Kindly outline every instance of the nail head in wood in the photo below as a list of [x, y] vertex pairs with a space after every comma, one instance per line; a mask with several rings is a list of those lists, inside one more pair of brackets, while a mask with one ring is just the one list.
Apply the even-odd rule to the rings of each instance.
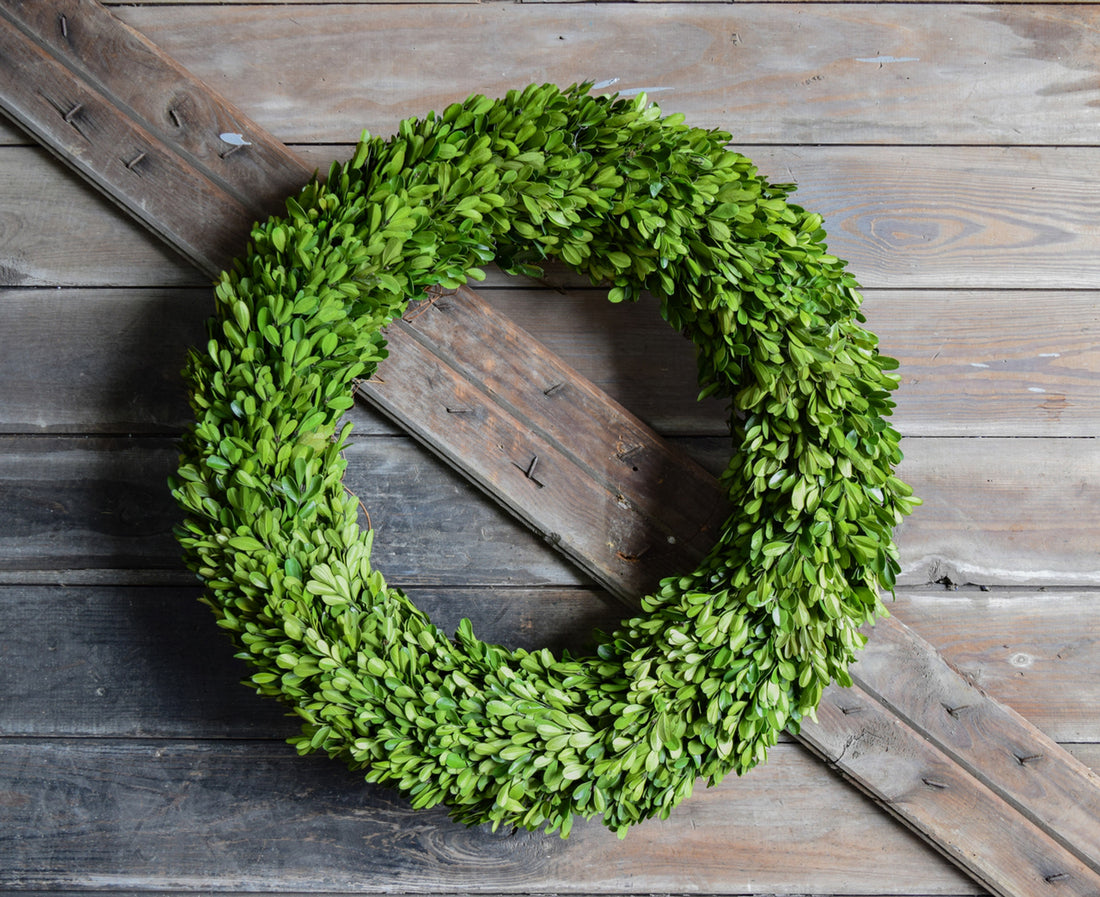
[[945, 783], [925, 776], [922, 781], [927, 787], [939, 790], [946, 790], [949, 786]]

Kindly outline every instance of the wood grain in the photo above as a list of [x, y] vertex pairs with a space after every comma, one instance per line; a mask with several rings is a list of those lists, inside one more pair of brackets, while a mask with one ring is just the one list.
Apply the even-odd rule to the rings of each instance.
[[[73, 78], [69, 68], [43, 48], [28, 40], [22, 30], [6, 16], [0, 16], [0, 98], [3, 110], [38, 139], [47, 142], [82, 177], [107, 188], [109, 197], [124, 204], [134, 191], [143, 192], [142, 202], [127, 207], [149, 229], [166, 236], [186, 258], [201, 259], [200, 245], [207, 240], [218, 246], [239, 246], [246, 237], [253, 217], [249, 209], [164, 143], [141, 123], [121, 114], [112, 99], [88, 83]], [[191, 209], [202, 227], [171, 224], [181, 207]], [[143, 177], [149, 183], [139, 186], [130, 186]]]
[[[893, 424], [906, 436], [1089, 436], [1100, 433], [1100, 294], [1089, 292], [872, 291], [867, 292], [865, 311], [883, 349], [900, 360], [902, 381]], [[0, 433], [175, 433], [189, 416], [178, 375], [187, 348], [203, 339], [202, 323], [212, 306], [209, 291], [198, 289], [0, 289]], [[728, 428], [725, 402], [697, 402], [693, 348], [660, 320], [655, 303], [647, 298], [636, 307], [612, 306], [598, 290], [573, 289], [563, 292], [518, 283], [509, 288], [484, 290], [479, 294], [495, 310], [516, 321], [568, 365], [658, 431], [666, 434], [722, 435]], [[392, 424], [363, 409], [354, 416], [359, 434], [397, 432]]]
[[[877, 622], [867, 648], [851, 670], [855, 687], [934, 745], [1018, 813], [1050, 833], [1054, 841], [1083, 863], [1097, 876], [1093, 883], [1100, 883], [1100, 778], [1059, 750], [1056, 742], [1007, 706], [987, 699], [987, 694], [950, 668], [930, 644], [914, 639], [909, 629], [893, 617]], [[843, 708], [845, 699], [837, 688], [831, 696]], [[897, 657], [906, 658], [900, 669]]]
[[551, 835], [469, 829], [450, 823], [441, 811], [415, 812], [395, 793], [356, 783], [357, 776], [323, 758], [300, 759], [289, 747], [268, 742], [78, 739], [13, 739], [0, 742], [0, 792], [7, 826], [0, 833], [0, 887], [31, 890], [63, 883], [71, 889], [121, 892], [145, 889], [269, 892], [312, 891], [431, 894], [494, 890], [507, 893], [634, 894], [701, 892], [714, 894], [779, 893], [917, 893], [898, 884], [917, 881], [923, 895], [975, 895], [977, 889], [794, 744], [777, 745], [766, 768], [711, 789], [701, 789], [667, 821], [651, 821], [622, 842], [597, 823], [577, 823], [568, 842]]
[[[166, 145], [185, 167], [194, 169], [246, 208], [249, 219], [261, 218], [281, 209], [280, 196], [299, 190], [308, 171], [297, 157], [283, 145], [259, 135], [256, 125], [165, 55], [138, 32], [121, 25], [119, 19], [95, 0], [55, 0], [48, 4], [14, 4], [6, 6], [2, 15], [81, 81], [111, 101], [130, 120], [154, 137], [157, 149]], [[160, 222], [171, 220], [163, 209], [156, 212]], [[127, 168], [139, 169], [128, 161]]]
[[[898, 530], [904, 586], [942, 581], [954, 584], [1091, 586], [1100, 581], [1094, 547], [1099, 541], [1093, 440], [912, 439], [904, 443], [907, 455], [900, 472], [926, 501]], [[0, 534], [0, 570], [178, 570], [178, 553], [170, 533], [177, 513], [163, 485], [177, 458], [171, 439], [15, 437], [0, 437], [0, 508], [7, 522]], [[379, 533], [374, 556], [383, 571], [398, 585], [460, 584], [480, 585], [535, 584], [575, 585], [587, 581], [538, 538], [480, 499], [475, 489], [406, 437], [353, 439], [346, 482], [365, 504]], [[681, 443], [705, 467], [713, 471], [725, 462], [726, 440], [694, 439]]]
[[1041, 590], [961, 589], [939, 589], [900, 594], [892, 612], [931, 641], [951, 666], [982, 691], [992, 694], [1040, 727], [1045, 732], [1061, 742], [1100, 742], [1094, 726], [1100, 719], [1095, 709], [1100, 703], [1100, 675], [1092, 670], [1100, 658], [1100, 631], [1096, 625], [1096, 605], [1093, 593], [1053, 588]]
[[[255, 697], [251, 689], [238, 685], [246, 670], [233, 659], [230, 645], [198, 598], [198, 585], [191, 583], [163, 587], [65, 584], [0, 586], [0, 630], [5, 633], [6, 654], [20, 660], [0, 666], [0, 734], [43, 737], [283, 738], [294, 728], [273, 702]], [[1100, 636], [1094, 624], [1098, 593], [1072, 590], [1006, 591], [902, 589], [890, 611], [926, 639], [965, 680], [1012, 708], [1060, 743], [1100, 743]], [[482, 638], [513, 647], [585, 650], [593, 630], [614, 628], [624, 614], [621, 604], [599, 590], [570, 587], [456, 587], [410, 588], [412, 598], [445, 632], [453, 632], [465, 615]], [[864, 661], [890, 643], [873, 633]]]
[[[117, 14], [286, 143], [347, 142], [365, 126], [375, 133], [392, 133], [401, 118], [441, 108], [475, 90], [497, 96], [529, 82], [619, 79], [609, 90], [649, 89], [649, 96], [701, 126], [734, 130], [738, 143], [1075, 144], [1095, 144], [1096, 55], [1093, 40], [1100, 14], [1093, 4], [987, 7], [962, 4], [514, 4], [488, 3], [473, 5], [295, 6], [290, 28], [287, 7], [120, 7]], [[444, 64], [398, 66], [400, 54]]]
[[[770, 178], [799, 181], [798, 202], [825, 215], [830, 249], [847, 260], [867, 289], [964, 289], [1095, 290], [1100, 283], [1100, 234], [1095, 225], [1100, 209], [1100, 150], [1090, 147], [1040, 148], [934, 147], [772, 147], [740, 145]], [[203, 284], [206, 279], [169, 258], [158, 242], [114, 210], [37, 150], [23, 147], [0, 147], [4, 177], [0, 179], [0, 201], [7, 212], [0, 224], [0, 285], [58, 285]], [[350, 156], [351, 146], [317, 148], [306, 155], [310, 170]], [[64, 206], [79, 240], [63, 237], [49, 209]]]
[[[807, 725], [801, 739], [884, 806], [919, 832], [930, 834], [931, 843], [946, 856], [964, 865], [972, 876], [999, 897], [1051, 894], [1095, 895], [1100, 887], [1099, 857], [1090, 851], [1095, 841], [1095, 826], [1084, 836], [1089, 843], [1073, 842], [1073, 849], [1031, 824], [1030, 820], [931, 741], [914, 738], [905, 721], [857, 685], [845, 690], [833, 689], [823, 699], [818, 709], [819, 725]], [[841, 726], [850, 726], [853, 717], [860, 721], [858, 731], [841, 736]], [[953, 826], [947, 821], [953, 818], [968, 823]]]

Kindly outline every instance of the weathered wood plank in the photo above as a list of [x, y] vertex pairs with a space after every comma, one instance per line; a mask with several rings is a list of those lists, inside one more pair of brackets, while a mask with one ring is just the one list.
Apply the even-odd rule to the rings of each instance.
[[[899, 529], [903, 586], [946, 580], [955, 584], [1092, 586], [1100, 583], [1095, 545], [1099, 543], [1095, 444], [1093, 440], [913, 439], [905, 442], [907, 455], [900, 472], [926, 501]], [[0, 506], [6, 525], [0, 532], [0, 570], [178, 569], [178, 552], [170, 533], [178, 515], [163, 484], [177, 460], [171, 439], [85, 438], [0, 436]], [[586, 580], [538, 539], [481, 499], [478, 492], [406, 437], [355, 439], [349, 448], [348, 486], [363, 500], [379, 533], [374, 556], [387, 576], [399, 585], [467, 584], [577, 584]], [[724, 463], [728, 440], [692, 439], [680, 444], [712, 473]]]
[[[987, 699], [986, 694], [949, 667], [930, 644], [913, 639], [908, 629], [896, 619], [888, 618], [876, 624], [871, 639], [851, 671], [856, 687], [943, 751], [955, 763], [964, 768], [994, 794], [1028, 819], [1036, 821], [1061, 845], [1100, 875], [1100, 778], [1062, 752], [1052, 739], [1005, 705]], [[846, 698], [835, 689], [832, 697], [843, 709]], [[904, 666], [897, 663], [899, 655], [907, 658]]]
[[[0, 568], [6, 571], [126, 569], [181, 570], [179, 551], [171, 532], [180, 517], [165, 485], [178, 460], [172, 440], [157, 438], [36, 438], [0, 437], [0, 509], [6, 524], [0, 531]], [[345, 482], [365, 500], [379, 540], [373, 558], [386, 575], [402, 585], [432, 584], [505, 585], [519, 582], [579, 584], [585, 581], [569, 563], [497, 508], [485, 502], [473, 487], [435, 461], [408, 437], [357, 440], [346, 450], [351, 468]]]
[[[867, 288], [1095, 290], [1100, 281], [1100, 237], [1093, 223], [1100, 212], [1100, 149], [1085, 147], [1039, 148], [935, 147], [772, 147], [738, 146], [775, 180], [799, 180], [798, 202], [825, 215], [831, 249], [851, 262], [853, 271]], [[7, 214], [0, 226], [0, 285], [63, 285], [202, 284], [205, 278], [168, 256], [158, 242], [81, 186], [37, 149], [5, 146], [0, 149], [0, 200]], [[311, 170], [350, 156], [351, 146], [313, 148], [305, 154]], [[49, 209], [66, 208], [64, 229]]]
[[[1011, 882], [1005, 885], [1004, 892], [1021, 893], [1022, 885], [1017, 884], [1013, 878], [1010, 863], [995, 860], [992, 865], [987, 862], [972, 862], [965, 852], [953, 851], [951, 855], [985, 880], [991, 880], [989, 872], [999, 872], [1003, 880]], [[922, 830], [929, 832], [932, 838], [943, 842], [945, 832], [941, 830], [944, 818], [933, 814], [911, 813], [907, 818], [911, 821], [916, 820]], [[1045, 835], [1040, 832], [1033, 831], [1021, 822], [1017, 820], [1016, 825], [1026, 830], [1027, 844], [1038, 845], [1033, 849], [1042, 854], [1050, 855], [1051, 851], [1044, 842]], [[533, 477], [533, 466], [526, 468], [526, 478], [529, 482]], [[971, 837], [975, 837], [981, 829], [980, 825], [970, 828]], [[1071, 863], [1059, 861], [1058, 865], [1065, 869], [1073, 868]], [[70, 122], [74, 113], [71, 109], [65, 118], [66, 123]], [[587, 536], [580, 540], [580, 544], [590, 541]], [[874, 787], [870, 778], [867, 783], [868, 787]], [[619, 585], [613, 583], [613, 587], [622, 589]], [[976, 802], [980, 805], [984, 802], [980, 799]], [[950, 842], [943, 843], [949, 847]], [[1075, 868], [1074, 874], [1079, 874]], [[201, 255], [196, 258], [204, 259]], [[540, 518], [534, 517], [535, 522]], [[128, 200], [133, 198], [127, 195]], [[136, 207], [141, 207], [139, 202]]]
[[[806, 726], [801, 739], [890, 811], [929, 839], [940, 852], [960, 865], [998, 897], [1069, 894], [1092, 897], [1100, 887], [1095, 820], [1088, 833], [1059, 827], [1053, 835], [1033, 824], [1029, 817], [966, 769], [935, 742], [913, 737], [905, 719], [896, 715], [857, 685], [848, 690], [830, 689], [817, 711], [820, 723]], [[860, 721], [858, 731], [841, 735], [854, 716]], [[1059, 764], [1076, 765], [1076, 761], [1063, 754]]]
[[103, 197], [41, 148], [0, 148], [0, 206], [5, 210], [0, 219], [0, 285], [58, 287], [68, 285], [101, 286], [202, 286], [210, 281], [170, 247], [122, 211], [103, 201]]
[[955, 584], [1072, 584], [1059, 571], [1070, 565], [1074, 584], [1100, 584], [1100, 558], [1093, 535], [1085, 535], [1100, 506], [1100, 483], [1097, 479], [1099, 447], [1094, 439], [1033, 440], [1029, 439], [913, 439], [903, 445], [907, 455], [900, 468], [901, 474], [916, 485], [925, 504], [899, 526], [898, 539], [904, 559], [902, 578], [906, 583], [948, 581]]
[[215, 742], [0, 739], [0, 793], [4, 793], [0, 887], [34, 890], [60, 886], [83, 890], [173, 889], [191, 891], [292, 892], [319, 888], [340, 892], [439, 894], [443, 892], [638, 894], [688, 891], [719, 894], [834, 893], [950, 895], [974, 894], [978, 891], [899, 826], [887, 825], [871, 804], [826, 771], [795, 744], [778, 745], [769, 764], [748, 776], [700, 791], [667, 821], [651, 821], [621, 842], [597, 823], [577, 823], [568, 842], [546, 834], [491, 834], [486, 827], [469, 829], [450, 823], [441, 810], [416, 813], [396, 793], [356, 783], [357, 776], [323, 758], [300, 759], [285, 745], [260, 742]]
[[654, 438], [653, 431], [623, 408], [608, 404], [605, 396], [509, 322], [499, 317], [469, 289], [420, 303], [387, 330], [392, 352], [373, 379], [360, 382], [358, 390], [471, 479], [602, 583], [629, 596], [704, 556], [729, 512], [710, 473]]
[[[156, 138], [155, 151], [167, 146], [188, 168], [192, 168], [243, 206], [251, 221], [281, 209], [280, 196], [296, 191], [303, 184], [303, 163], [284, 145], [258, 133], [257, 126], [136, 31], [122, 25], [117, 17], [95, 0], [52, 0], [50, 4], [22, 3], [6, 5], [1, 14], [57, 61], [124, 113], [124, 117]], [[125, 166], [155, 180], [165, 180], [159, 171], [152, 175], [131, 159]], [[155, 211], [159, 226], [172, 219], [163, 208]], [[32, 133], [43, 125], [34, 119]], [[98, 138], [91, 143], [98, 150]]]
[[[865, 310], [885, 352], [900, 358], [902, 381], [894, 424], [906, 436], [1089, 436], [1100, 432], [1100, 294], [1085, 292], [956, 292], [868, 291]], [[19, 433], [157, 433], [178, 432], [189, 418], [177, 373], [187, 348], [203, 338], [202, 323], [212, 303], [208, 290], [195, 289], [30, 289], [0, 290], [0, 432]], [[693, 348], [659, 319], [656, 303], [648, 299], [630, 308], [604, 302], [602, 290], [575, 289], [562, 293], [517, 284], [511, 288], [483, 290], [480, 295], [492, 308], [520, 324], [564, 362], [661, 433], [716, 436], [727, 431], [725, 402], [697, 402]], [[393, 425], [364, 411], [355, 415], [358, 433], [395, 432]]]
[[[0, 585], [0, 631], [5, 633], [6, 657], [19, 659], [0, 666], [0, 732], [10, 736], [221, 738], [283, 737], [294, 727], [273, 703], [236, 684], [245, 672], [207, 610], [197, 602], [198, 586]], [[937, 591], [902, 589], [890, 612], [924, 637], [965, 680], [994, 695], [1059, 742], [1100, 743], [1100, 634], [1094, 624], [1099, 593], [1079, 591]], [[412, 588], [409, 593], [444, 631], [453, 632], [464, 615], [483, 639], [516, 647], [585, 650], [594, 629], [609, 630], [620, 621], [624, 609], [600, 590], [562, 587], [523, 588]], [[889, 642], [879, 630], [862, 656], [866, 663]]]
[[[1095, 53], [1091, 40], [1100, 18], [1096, 5], [986, 7], [961, 4], [487, 4], [457, 6], [297, 7], [122, 7], [117, 14], [286, 142], [343, 142], [366, 126], [376, 133], [390, 133], [401, 118], [437, 109], [475, 89], [495, 95], [529, 82], [619, 79], [610, 90], [649, 89], [651, 97], [703, 126], [735, 130], [741, 143], [1094, 144]], [[445, 66], [394, 66], [395, 53], [448, 62]]]
[[1100, 722], [1100, 677], [1093, 667], [1100, 662], [1100, 630], [1096, 625], [1096, 600], [1092, 593], [1051, 589], [1024, 591], [996, 589], [926, 590], [910, 595], [902, 592], [892, 612], [931, 641], [954, 669], [959, 671], [966, 680], [1016, 710], [1061, 742], [1100, 742], [1094, 726]]
[[[141, 123], [121, 114], [110, 96], [99, 92], [94, 85], [74, 78], [68, 67], [34, 42], [6, 15], [0, 15], [0, 101], [5, 112], [69, 163], [78, 174], [105, 189], [107, 195], [116, 202], [127, 203], [128, 210], [146, 226], [166, 239], [190, 260], [201, 261], [206, 241], [219, 246], [239, 246], [246, 238], [254, 215], [237, 198], [218, 186]], [[178, 213], [184, 207], [194, 216], [189, 227]], [[142, 193], [141, 202], [130, 202], [133, 193]], [[130, 186], [143, 179], [148, 182], [138, 187]]]

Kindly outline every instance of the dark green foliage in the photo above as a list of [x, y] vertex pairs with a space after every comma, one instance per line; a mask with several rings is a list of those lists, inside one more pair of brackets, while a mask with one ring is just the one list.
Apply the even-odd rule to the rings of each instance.
[[[883, 612], [878, 590], [892, 588], [898, 567], [891, 529], [917, 502], [891, 471], [901, 457], [898, 434], [886, 425], [895, 367], [860, 323], [858, 285], [822, 244], [821, 218], [787, 202], [788, 188], [766, 184], [748, 159], [725, 148], [730, 135], [690, 128], [644, 101], [590, 97], [585, 84], [565, 91], [536, 85], [497, 101], [475, 96], [423, 121], [406, 121], [391, 141], [364, 137], [353, 159], [287, 202], [287, 216], [256, 226], [248, 254], [219, 280], [209, 345], [193, 352], [186, 372], [195, 416], [172, 489], [188, 517], [178, 533], [190, 564], [205, 584], [205, 599], [253, 665], [256, 690], [285, 700], [303, 720], [299, 751], [321, 750], [407, 792], [416, 808], [445, 802], [459, 820], [569, 831], [574, 816], [598, 816], [620, 834], [639, 819], [667, 815], [702, 776], [709, 784], [763, 761], [779, 732], [812, 714], [829, 680], [846, 683], [863, 624]], [[356, 500], [342, 488], [344, 432], [335, 434], [337, 418], [351, 405], [351, 378], [369, 376], [385, 352], [380, 329], [429, 286], [457, 286], [494, 259], [507, 270], [527, 272], [554, 256], [609, 287], [612, 302], [654, 292], [670, 325], [687, 332], [698, 346], [700, 389], [731, 397], [735, 449], [724, 479], [736, 510], [700, 569], [668, 580], [586, 658], [533, 653], [481, 643], [465, 622], [450, 640], [369, 564], [371, 533], [358, 528]]]

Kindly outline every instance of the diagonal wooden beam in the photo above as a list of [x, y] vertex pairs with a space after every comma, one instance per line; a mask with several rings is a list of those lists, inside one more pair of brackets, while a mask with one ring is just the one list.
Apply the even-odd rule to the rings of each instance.
[[[724, 511], [717, 481], [466, 289], [419, 304], [388, 332], [392, 356], [360, 391], [625, 600], [651, 586], [657, 575], [690, 566], [707, 547]], [[1095, 894], [1100, 890], [1100, 785], [1089, 771], [1023, 719], [965, 682], [925, 642], [896, 620], [881, 621], [854, 672], [855, 687], [828, 689], [816, 724], [804, 725], [800, 739], [992, 892], [1000, 895]], [[0, 107], [57, 156], [209, 274], [220, 270], [245, 242], [250, 222], [276, 209], [311, 173], [296, 156], [93, 0], [34, 3], [0, 0]], [[128, 72], [135, 65], [143, 71], [140, 90]]]

